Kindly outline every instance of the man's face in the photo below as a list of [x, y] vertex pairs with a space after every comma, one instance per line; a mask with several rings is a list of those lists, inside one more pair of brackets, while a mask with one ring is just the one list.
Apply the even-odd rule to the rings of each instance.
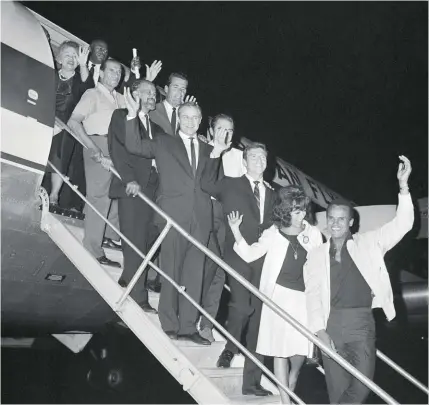
[[244, 160], [244, 164], [246, 168], [248, 173], [259, 175], [263, 174], [267, 166], [267, 157], [266, 153], [263, 149], [259, 148], [255, 148], [248, 151], [246, 159]]
[[334, 238], [342, 238], [350, 232], [350, 228], [353, 224], [353, 219], [350, 212], [349, 207], [340, 205], [333, 205], [327, 213], [327, 221], [328, 229], [333, 239]]
[[177, 107], [182, 104], [187, 91], [187, 87], [188, 83], [187, 80], [182, 79], [177, 77], [173, 77], [171, 82], [169, 86], [165, 86], [166, 99], [172, 107]]
[[90, 58], [92, 62], [96, 64], [100, 64], [106, 60], [108, 56], [108, 48], [107, 44], [103, 41], [99, 40], [91, 42], [91, 53]]
[[76, 51], [75, 48], [71, 47], [65, 47], [60, 53], [57, 58], [57, 62], [61, 64], [62, 69], [69, 71], [74, 71], [76, 68], [78, 64], [78, 56]]
[[141, 107], [142, 111], [146, 113], [155, 109], [156, 101], [156, 90], [155, 85], [147, 83], [146, 84], [145, 82], [141, 84], [136, 92], [138, 95], [141, 101]]
[[213, 134], [215, 135], [217, 130], [221, 129], [225, 129], [228, 135], [228, 141], [231, 141], [233, 134], [234, 130], [234, 126], [232, 122], [226, 119], [222, 118], [221, 118], [216, 121], [216, 122], [213, 129]]
[[105, 64], [105, 70], [100, 72], [100, 79], [102, 84], [107, 86], [110, 87], [115, 88], [118, 84], [120, 80], [122, 71], [121, 70], [121, 66], [118, 62], [112, 61], [107, 61]]
[[202, 119], [200, 111], [197, 107], [190, 106], [186, 106], [181, 108], [179, 116], [179, 120], [180, 130], [188, 136], [192, 136], [196, 134]]

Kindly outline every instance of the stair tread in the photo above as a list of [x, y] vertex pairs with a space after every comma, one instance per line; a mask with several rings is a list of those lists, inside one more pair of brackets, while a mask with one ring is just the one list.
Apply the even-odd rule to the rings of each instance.
[[241, 367], [217, 368], [219, 367], [202, 367], [200, 370], [206, 375], [213, 377], [237, 376], [242, 376], [243, 372], [243, 368]]
[[229, 396], [229, 398], [233, 403], [240, 404], [279, 404], [281, 403], [281, 399], [280, 395], [275, 395], [263, 397], [260, 397], [252, 395], [232, 395], [234, 396]]

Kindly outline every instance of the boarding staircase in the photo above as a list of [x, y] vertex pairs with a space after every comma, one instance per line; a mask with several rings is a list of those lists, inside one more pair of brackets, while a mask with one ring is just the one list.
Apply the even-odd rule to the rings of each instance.
[[[42, 214], [41, 227], [59, 247], [86, 279], [137, 337], [151, 352], [194, 399], [197, 403], [236, 404], [252, 403], [259, 404], [280, 403], [279, 388], [285, 390], [295, 403], [304, 403], [300, 398], [277, 380], [273, 374], [237, 341], [214, 319], [189, 296], [184, 288], [176, 283], [151, 261], [152, 258], [168, 232], [173, 227], [224, 269], [230, 275], [241, 283], [280, 316], [289, 323], [389, 404], [399, 403], [372, 381], [367, 378], [317, 338], [307, 329], [270, 300], [219, 258], [184, 231], [141, 192], [138, 196], [166, 219], [167, 224], [146, 256], [142, 253], [104, 217], [95, 210], [121, 237], [122, 243], [128, 243], [142, 258], [143, 262], [128, 286], [124, 288], [117, 283], [122, 270], [102, 265], [82, 246], [83, 230], [79, 225], [80, 221], [74, 221], [74, 225], [64, 223], [58, 215], [49, 212], [49, 199], [46, 191], [42, 189], [40, 194], [42, 201]], [[215, 342], [208, 346], [197, 345], [188, 341], [172, 340], [163, 332], [157, 315], [145, 313], [129, 294], [143, 271], [148, 271], [147, 266], [151, 267], [166, 279], [204, 315], [212, 321], [216, 328], [214, 332]], [[226, 343], [226, 337], [233, 341], [245, 355], [251, 358], [264, 372], [261, 385], [275, 394], [267, 397], [243, 396], [241, 392], [244, 360], [244, 356], [235, 356], [230, 369], [216, 368], [216, 362]], [[379, 351], [377, 356], [421, 390], [429, 394], [428, 388]], [[52, 165], [48, 162], [70, 187], [93, 209], [91, 205], [75, 186]], [[107, 257], [122, 264], [122, 252], [105, 249]], [[158, 307], [159, 294], [150, 292], [149, 300], [154, 309]], [[57, 119], [56, 123], [79, 140], [66, 125]], [[113, 174], [119, 177], [118, 173], [112, 168]]]

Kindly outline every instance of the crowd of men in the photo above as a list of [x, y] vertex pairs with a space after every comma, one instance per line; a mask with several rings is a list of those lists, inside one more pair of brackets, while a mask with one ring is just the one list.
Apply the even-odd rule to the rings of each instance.
[[[260, 143], [249, 144], [243, 151], [230, 147], [235, 125], [232, 117], [220, 113], [211, 120], [209, 133], [204, 137], [198, 133], [203, 117], [202, 108], [193, 97], [187, 97], [188, 78], [182, 73], [171, 73], [164, 87], [166, 99], [157, 103], [157, 88], [153, 82], [162, 67], [160, 61], [146, 67], [146, 79], [135, 79], [135, 69], [141, 67], [134, 58], [130, 70], [108, 56], [108, 47], [105, 41], [95, 39], [90, 46], [88, 65], [90, 85], [77, 104], [68, 122], [69, 126], [85, 145], [84, 160], [87, 200], [104, 215], [145, 254], [164, 227], [165, 221], [136, 195], [141, 192], [154, 201], [188, 233], [219, 256], [242, 276], [258, 288], [264, 258], [251, 263], [243, 261], [234, 250], [235, 239], [226, 221], [226, 214], [237, 210], [244, 215], [241, 231], [248, 244], [257, 242], [263, 231], [272, 225], [271, 213], [277, 195], [263, 177], [267, 164], [267, 149]], [[159, 256], [160, 267], [212, 316], [216, 317], [226, 277], [224, 271], [173, 228], [163, 241]], [[211, 323], [164, 278], [161, 287], [158, 314], [163, 331], [172, 339], [188, 340], [201, 345], [210, 345], [214, 340]], [[120, 267], [119, 263], [107, 259], [103, 247], [122, 249], [124, 258], [123, 270], [119, 285], [126, 287], [142, 262], [141, 257], [109, 228], [90, 207], [85, 207], [83, 246], [103, 265]], [[231, 293], [226, 329], [262, 361], [264, 357], [255, 353], [262, 302], [232, 277], [228, 277]], [[325, 259], [322, 250], [309, 261], [309, 328], [333, 348], [339, 347], [333, 325], [340, 324], [347, 328], [341, 312], [334, 321], [325, 306], [325, 290], [320, 290], [320, 274], [313, 273]], [[359, 385], [351, 383], [335, 363], [329, 365], [330, 378], [328, 384], [332, 403], [362, 402], [368, 393]], [[394, 245], [412, 225], [411, 202], [406, 185], [411, 168], [405, 160], [407, 174], [401, 178], [401, 215], [399, 232], [393, 225], [382, 234], [385, 239], [381, 254]], [[245, 395], [267, 396], [272, 393], [261, 386], [261, 370], [246, 358], [242, 390]], [[338, 203], [346, 210], [330, 214], [334, 239], [340, 234], [341, 244], [335, 252], [341, 252], [342, 246], [350, 243], [351, 213], [345, 204]], [[383, 300], [380, 304], [392, 318], [390, 284], [380, 266], [373, 273], [383, 275], [382, 288], [368, 276], [366, 280], [372, 289], [370, 299], [362, 304], [370, 307], [374, 296]], [[148, 300], [147, 269], [130, 294], [146, 312], [157, 313]], [[217, 363], [218, 367], [229, 367], [239, 349], [229, 340]], [[353, 348], [358, 357], [369, 356], [366, 375], [372, 377], [373, 353], [368, 354], [367, 342]], [[354, 295], [347, 292], [354, 287], [343, 280], [341, 297], [353, 300]], [[113, 165], [123, 180], [113, 177], [109, 170]], [[345, 358], [350, 344], [346, 339], [343, 343]], [[364, 267], [373, 268], [375, 264], [366, 260]], [[378, 249], [373, 255], [378, 260]], [[232, 177], [234, 182], [223, 181]]]

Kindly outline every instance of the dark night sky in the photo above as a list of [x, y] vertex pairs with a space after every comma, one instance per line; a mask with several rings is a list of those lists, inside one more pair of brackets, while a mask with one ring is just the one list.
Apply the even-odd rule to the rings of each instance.
[[414, 168], [411, 182], [412, 192], [415, 197], [427, 196], [428, 85], [427, 78], [427, 2], [185, 2], [24, 2], [27, 6], [84, 40], [102, 37], [109, 43], [111, 56], [125, 62], [131, 59], [131, 49], [136, 46], [143, 63], [149, 63], [156, 59], [163, 60], [163, 69], [155, 82], [163, 86], [171, 71], [185, 71], [191, 81], [187, 93], [196, 96], [205, 116], [223, 112], [230, 113], [235, 118], [238, 135], [265, 142], [277, 154], [334, 190], [362, 205], [396, 203], [396, 179], [397, 155], [404, 154], [410, 158]]

